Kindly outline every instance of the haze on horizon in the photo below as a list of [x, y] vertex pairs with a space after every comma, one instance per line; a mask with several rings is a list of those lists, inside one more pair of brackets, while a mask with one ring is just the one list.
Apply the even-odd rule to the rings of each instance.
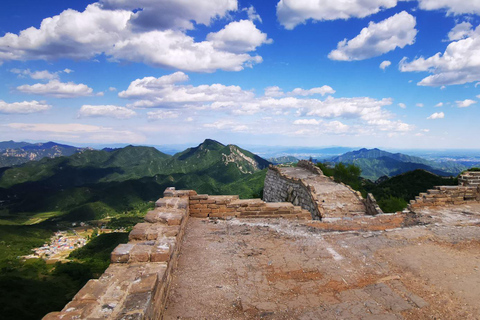
[[269, 0], [265, 1], [221, 0], [151, 0], [49, 1], [49, 5], [34, 0], [20, 0], [3, 3], [0, 17], [0, 140], [55, 141], [76, 145], [100, 144], [177, 145], [195, 145], [207, 138], [238, 145], [293, 146], [316, 147], [337, 145], [341, 146], [398, 149], [480, 149], [479, 135], [480, 67], [480, 3], [460, 0], [440, 1], [364, 0], [345, 1]]

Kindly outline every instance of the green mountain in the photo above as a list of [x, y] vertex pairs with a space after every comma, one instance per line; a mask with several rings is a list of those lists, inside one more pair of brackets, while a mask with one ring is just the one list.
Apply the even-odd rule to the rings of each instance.
[[45, 158], [53, 158], [63, 156], [69, 156], [87, 150], [86, 148], [79, 148], [67, 145], [59, 144], [54, 142], [40, 143], [33, 144], [24, 142], [4, 141], [0, 143], [0, 167], [5, 167], [19, 165], [31, 161], [36, 161]]
[[299, 161], [299, 159], [295, 157], [291, 156], [282, 156], [280, 157], [270, 158], [267, 160], [276, 165], [279, 164], [286, 164], [295, 163]]
[[441, 176], [454, 176], [466, 168], [465, 166], [451, 162], [437, 162], [431, 161], [418, 157], [411, 156], [399, 153], [391, 153], [377, 149], [360, 149], [360, 150], [349, 152], [337, 157], [330, 159], [331, 162], [338, 163], [352, 163], [358, 166], [362, 171], [362, 177], [374, 181], [383, 176], [392, 177], [407, 172], [418, 169], [422, 169]]
[[268, 166], [269, 162], [245, 150], [233, 145], [224, 145], [212, 140], [208, 140], [194, 148], [190, 148], [172, 157], [163, 153], [152, 147], [139, 147], [129, 146], [111, 151], [101, 150], [88, 150], [68, 157], [46, 158], [39, 161], [33, 161], [17, 167], [0, 169], [0, 219], [18, 221], [30, 221], [31, 217], [48, 212], [55, 212], [54, 220], [77, 221], [95, 220], [134, 209], [158, 198], [166, 187], [171, 186], [183, 189], [194, 189], [201, 193], [219, 194], [224, 192], [249, 197], [260, 194], [263, 185], [264, 169]]
[[448, 178], [440, 176], [424, 170], [417, 169], [413, 171], [408, 172], [389, 178], [382, 179], [383, 181], [376, 183], [367, 182], [364, 186], [365, 191], [372, 193], [375, 197], [378, 203], [384, 212], [392, 212], [399, 211], [406, 207], [409, 201], [414, 199], [420, 193], [439, 185], [457, 185], [458, 183], [457, 178]]

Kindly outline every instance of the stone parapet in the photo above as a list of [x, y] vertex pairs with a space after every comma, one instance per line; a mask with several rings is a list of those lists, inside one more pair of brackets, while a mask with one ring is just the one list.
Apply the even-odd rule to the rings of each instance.
[[312, 219], [320, 220], [323, 216], [323, 212], [320, 205], [314, 196], [314, 190], [313, 186], [308, 185], [301, 179], [290, 177], [282, 173], [283, 172], [274, 166], [269, 166], [266, 176], [264, 186], [264, 194], [263, 199], [267, 202], [289, 202], [296, 206], [300, 206], [301, 208], [310, 212]]
[[450, 205], [448, 204], [459, 205], [464, 204], [470, 201], [480, 201], [480, 186], [437, 186], [432, 189], [427, 190], [427, 192], [419, 194], [415, 199], [410, 201], [408, 208], [413, 211], [417, 208]]
[[366, 200], [365, 198], [364, 201], [366, 209], [366, 213], [369, 215], [374, 215], [383, 214], [383, 212], [379, 206], [378, 205], [376, 200], [372, 194], [368, 192]]
[[240, 200], [238, 196], [220, 196], [198, 195], [190, 196], [190, 214], [192, 217], [205, 218], [255, 218], [274, 218], [301, 219], [308, 220], [312, 218], [309, 212], [288, 202], [278, 203], [267, 203], [259, 199], [250, 199]]
[[479, 186], [480, 184], [480, 172], [478, 171], [466, 171], [459, 176], [458, 180], [459, 186]]
[[147, 213], [144, 223], [137, 224], [130, 233], [128, 243], [118, 245], [111, 254], [111, 264], [99, 279], [90, 280], [61, 311], [47, 314], [43, 320], [63, 319], [161, 319], [164, 311], [168, 292], [173, 270], [176, 266], [180, 247], [189, 213], [189, 196], [195, 196], [196, 192], [188, 190], [177, 191], [173, 188], [167, 188], [164, 193], [165, 197], [157, 201], [155, 209]]
[[315, 174], [319, 175], [323, 175], [323, 173], [320, 168], [316, 166], [313, 162], [305, 160], [301, 160], [297, 162], [297, 167], [303, 168]]

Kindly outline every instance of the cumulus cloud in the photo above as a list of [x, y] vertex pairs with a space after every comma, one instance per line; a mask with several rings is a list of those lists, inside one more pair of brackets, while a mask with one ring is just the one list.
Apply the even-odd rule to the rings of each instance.
[[77, 123], [67, 123], [63, 124], [51, 123], [10, 123], [5, 125], [7, 127], [13, 130], [16, 130], [28, 132], [41, 133], [46, 137], [59, 138], [65, 139], [69, 141], [94, 141], [103, 142], [140, 143], [145, 141], [145, 137], [129, 130], [120, 130], [109, 127], [96, 126]]
[[480, 2], [476, 1], [454, 0], [418, 0], [420, 8], [424, 10], [438, 10], [442, 9], [446, 10], [448, 14], [456, 15], [467, 14], [480, 14]]
[[398, 103], [398, 106], [403, 109], [407, 108], [405, 107], [407, 106], [403, 103]]
[[415, 28], [417, 19], [405, 11], [403, 11], [389, 18], [378, 23], [370, 22], [368, 27], [362, 29], [359, 35], [350, 40], [345, 39], [337, 44], [337, 49], [330, 52], [328, 57], [333, 60], [347, 61], [362, 60], [378, 56], [396, 49], [398, 47], [403, 48], [414, 43], [417, 32]]
[[84, 84], [76, 84], [72, 82], [64, 83], [57, 80], [52, 80], [45, 84], [39, 83], [32, 85], [24, 85], [17, 87], [17, 90], [24, 93], [41, 95], [50, 96], [58, 98], [73, 98], [83, 96], [89, 96], [93, 94], [93, 89]]
[[433, 74], [421, 80], [417, 85], [424, 86], [441, 86], [470, 83], [480, 81], [480, 59], [477, 58], [480, 56], [480, 25], [467, 38], [452, 42], [448, 46], [443, 54], [439, 52], [428, 58], [420, 57], [410, 62], [405, 58], [401, 60], [399, 67], [402, 72], [416, 72], [423, 71]]
[[[121, 60], [144, 63], [154, 67], [171, 68], [200, 72], [212, 72], [218, 69], [233, 71], [238, 71], [262, 61], [262, 57], [246, 53], [255, 50], [260, 44], [272, 42], [248, 20], [228, 24], [225, 28], [211, 35], [215, 43], [207, 40], [197, 41], [182, 30], [190, 27], [182, 22], [193, 20], [208, 25], [212, 17], [223, 16], [228, 8], [236, 9], [237, 3], [232, 0], [198, 1], [149, 1], [145, 0], [133, 1], [112, 0], [90, 5], [82, 12], [69, 9], [56, 16], [43, 20], [39, 28], [32, 27], [24, 30], [18, 34], [8, 33], [0, 39], [0, 62], [12, 60], [54, 60], [63, 58], [76, 59], [91, 59], [103, 53], [112, 61]], [[139, 26], [140, 16], [154, 13], [151, 20], [152, 24], [161, 23], [159, 16], [171, 14], [166, 10], [173, 7], [177, 8], [170, 13], [178, 14], [165, 19], [173, 24], [172, 28], [162, 28], [158, 26], [136, 30], [133, 26]], [[188, 20], [180, 13], [193, 8], [199, 16], [187, 15]], [[223, 9], [213, 9], [209, 12], [201, 11], [216, 5]], [[233, 34], [242, 31], [241, 35]]]
[[24, 70], [15, 68], [10, 70], [10, 72], [11, 72], [18, 75], [19, 77], [23, 77], [27, 76], [33, 79], [38, 80], [47, 80], [58, 79], [59, 77], [59, 73], [61, 72], [56, 72], [52, 73], [46, 70], [40, 71], [36, 71], [32, 72], [29, 68]]
[[320, 21], [327, 20], [348, 19], [352, 17], [361, 18], [374, 14], [384, 9], [395, 7], [397, 4], [397, 0], [338, 0], [334, 1], [324, 0], [313, 1], [307, 0], [280, 0], [277, 4], [277, 16], [279, 21], [286, 29], [290, 30], [310, 19]]
[[450, 41], [454, 41], [463, 39], [468, 37], [473, 34], [472, 24], [468, 22], [461, 22], [463, 23], [456, 24], [454, 28], [448, 33], [448, 38]]
[[142, 8], [132, 15], [130, 22], [136, 28], [149, 30], [156, 29], [164, 30], [169, 29], [194, 29], [193, 20], [198, 24], [209, 26], [213, 20], [226, 17], [229, 11], [233, 11], [237, 10], [237, 0], [164, 0], [160, 1], [156, 0], [101, 0], [100, 2], [104, 9], [117, 10], [126, 10], [131, 11]]
[[268, 39], [266, 34], [257, 29], [251, 20], [242, 20], [240, 21], [235, 21], [230, 23], [217, 33], [209, 33], [207, 36], [207, 40], [211, 42], [214, 48], [231, 52], [242, 53], [256, 50], [257, 47], [263, 44], [269, 44], [273, 42], [273, 39]]
[[83, 105], [79, 111], [78, 115], [80, 118], [87, 117], [106, 117], [120, 119], [128, 119], [136, 115], [136, 112], [130, 109], [123, 107], [111, 105]]
[[[185, 83], [189, 77], [182, 72], [177, 72], [160, 78], [148, 77], [132, 81], [127, 90], [120, 92], [119, 97], [128, 99], [132, 102], [126, 106], [140, 108], [159, 108], [163, 110], [157, 114], [164, 118], [168, 111], [177, 112], [184, 110], [217, 112], [221, 110], [236, 116], [249, 116], [261, 113], [271, 115], [284, 116], [288, 114], [320, 121], [327, 119], [333, 119], [331, 126], [336, 126], [335, 132], [353, 132], [353, 128], [358, 131], [367, 128], [378, 131], [405, 132], [413, 130], [413, 126], [394, 120], [395, 116], [383, 107], [393, 104], [391, 99], [387, 98], [379, 100], [367, 97], [337, 98], [331, 96], [335, 91], [329, 86], [325, 86], [309, 89], [298, 88], [286, 93], [279, 87], [266, 87], [264, 96], [256, 96], [253, 91], [245, 90], [238, 86], [227, 86], [220, 84], [203, 85], [193, 86]], [[348, 126], [348, 130], [334, 121], [338, 121], [344, 119], [358, 123], [357, 127]], [[210, 124], [209, 128], [226, 128], [227, 122], [223, 121], [218, 123]], [[324, 99], [311, 97], [315, 94], [321, 96], [330, 95]]]
[[178, 112], [172, 111], [159, 110], [155, 111], [149, 112], [147, 114], [149, 120], [153, 120], [168, 119], [178, 118], [180, 114]]
[[387, 61], [383, 61], [379, 66], [380, 69], [384, 70], [391, 65], [391, 61], [385, 60]]
[[34, 101], [27, 101], [10, 103], [0, 100], [0, 113], [9, 114], [27, 114], [40, 112], [45, 111], [52, 107], [45, 102], [41, 102], [33, 100]]
[[312, 95], [319, 94], [323, 96], [327, 94], [334, 94], [336, 91], [329, 86], [325, 85], [323, 85], [325, 86], [308, 89], [308, 90], [300, 88], [296, 88], [290, 92], [289, 91], [288, 95], [293, 96], [308, 96]]
[[438, 112], [434, 113], [428, 117], [426, 118], [429, 120], [444, 119], [445, 115], [443, 112]]
[[285, 94], [282, 89], [277, 86], [273, 86], [265, 88], [264, 93], [265, 91], [264, 95], [267, 97], [280, 97], [285, 95]]
[[477, 103], [477, 101], [469, 99], [465, 99], [467, 100], [460, 101], [456, 101], [456, 103], [459, 108], [463, 108], [468, 107], [472, 105]]
[[439, 102], [439, 103], [434, 106], [436, 107], [442, 107], [444, 105], [443, 102]]

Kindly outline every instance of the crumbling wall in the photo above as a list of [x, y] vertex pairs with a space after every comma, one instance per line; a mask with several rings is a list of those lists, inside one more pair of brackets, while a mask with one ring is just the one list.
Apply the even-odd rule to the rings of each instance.
[[442, 206], [450, 204], [457, 205], [464, 204], [470, 201], [480, 201], [480, 186], [437, 186], [432, 189], [427, 190], [427, 192], [418, 194], [420, 195], [415, 198], [415, 200], [411, 200], [408, 208], [411, 210], [418, 208], [429, 206]]
[[458, 180], [459, 186], [479, 186], [480, 184], [480, 172], [474, 171], [468, 171], [466, 172], [465, 172], [460, 175]]
[[[264, 186], [264, 201], [269, 202], [289, 202], [296, 206], [299, 206], [311, 214], [312, 219], [318, 220], [322, 218], [321, 206], [315, 201], [315, 198], [310, 189], [301, 179], [291, 178], [283, 175], [279, 169], [274, 166], [269, 166], [266, 176]], [[322, 174], [321, 170], [317, 168], [320, 172]], [[304, 161], [310, 163], [312, 162]]]
[[169, 188], [164, 192], [165, 198], [157, 200], [155, 210], [149, 211], [145, 218], [145, 223], [137, 224], [129, 235], [129, 243], [119, 245], [111, 254], [111, 264], [99, 279], [90, 280], [60, 312], [53, 312], [46, 315], [43, 320], [73, 319], [161, 319], [164, 311], [173, 270], [176, 266], [181, 242], [184, 234], [186, 221], [189, 215], [189, 196], [197, 194], [193, 191], [177, 191], [173, 188]]
[[372, 215], [383, 214], [383, 212], [379, 206], [378, 205], [376, 200], [372, 194], [370, 193], [368, 193], [366, 199], [363, 199], [366, 208], [366, 212], [368, 215]]
[[311, 219], [310, 213], [300, 207], [288, 202], [272, 203], [267, 203], [259, 199], [250, 199], [240, 200], [238, 196], [220, 196], [198, 195], [194, 195], [190, 197], [190, 215], [193, 217], [207, 218], [205, 217], [216, 218], [225, 218], [229, 217], [244, 218], [276, 218], [299, 219]]

